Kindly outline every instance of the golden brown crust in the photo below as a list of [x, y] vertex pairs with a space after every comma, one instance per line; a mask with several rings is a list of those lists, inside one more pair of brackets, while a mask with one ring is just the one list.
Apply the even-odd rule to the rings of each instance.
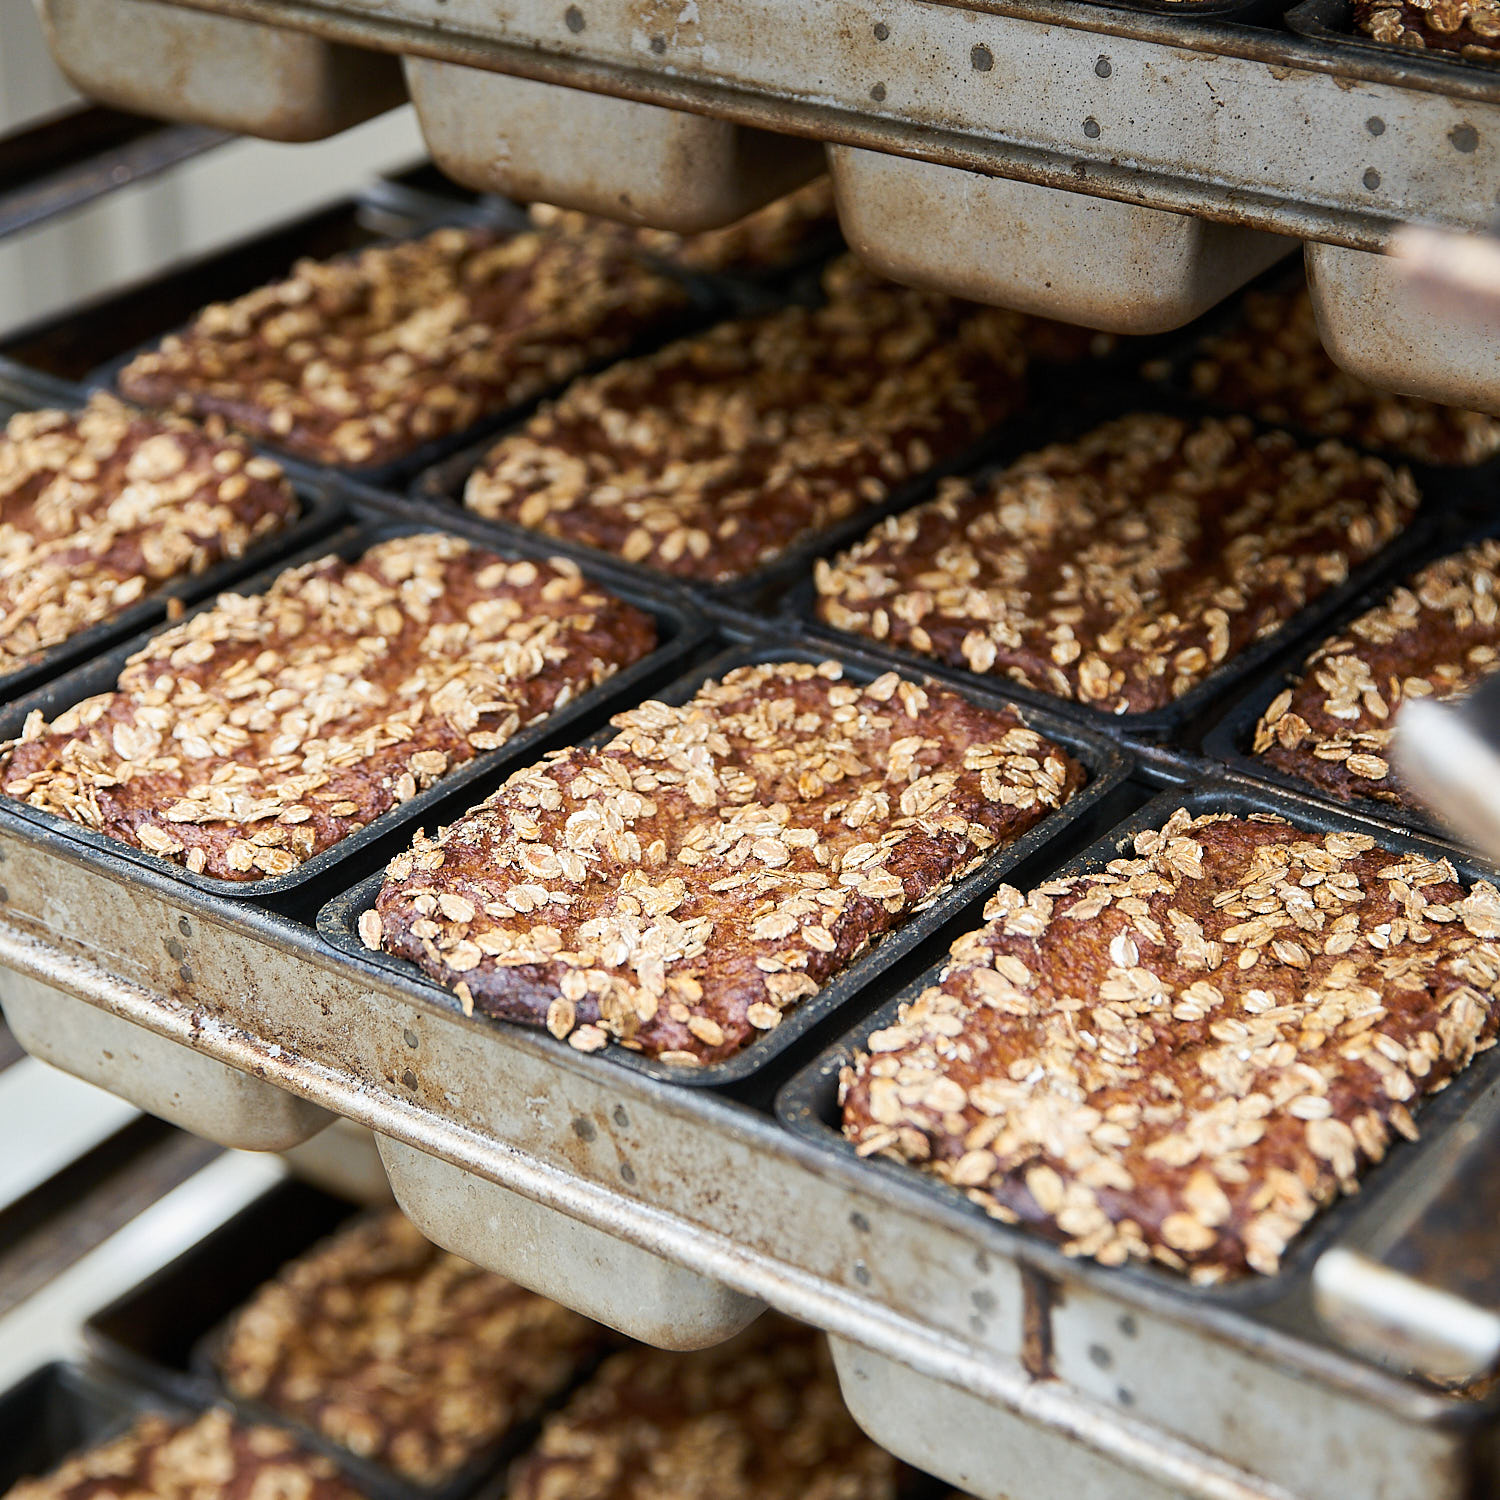
[[850, 963], [861, 950], [1069, 798], [1085, 777], [1067, 752], [1024, 726], [1014, 711], [982, 709], [953, 692], [906, 682], [889, 673], [863, 688], [842, 681], [838, 664], [779, 663], [735, 669], [680, 709], [649, 702], [612, 720], [619, 734], [603, 747], [562, 751], [511, 777], [490, 799], [440, 835], [392, 861], [375, 907], [359, 924], [364, 943], [406, 957], [488, 1014], [540, 1023], [585, 1052], [613, 1040], [673, 1062], [714, 1062], [732, 1055]]
[[396, 1210], [358, 1220], [285, 1267], [236, 1314], [216, 1360], [230, 1394], [260, 1403], [419, 1485], [441, 1484], [538, 1414], [545, 1402], [571, 1384], [604, 1345], [605, 1332], [587, 1319], [432, 1245]]
[[656, 630], [650, 617], [585, 581], [571, 562], [511, 562], [448, 535], [425, 533], [380, 542], [353, 563], [332, 556], [285, 571], [262, 595], [223, 594], [215, 606], [160, 634], [127, 661], [115, 690], [84, 700], [47, 725], [38, 711], [0, 758], [0, 791], [218, 879], [247, 880], [282, 875], [593, 686], [652, 649]]
[[708, 1350], [675, 1354], [640, 1347], [611, 1357], [560, 1413], [548, 1419], [536, 1447], [514, 1469], [509, 1500], [795, 1500], [897, 1500], [903, 1475], [897, 1460], [863, 1436], [844, 1407], [824, 1336], [768, 1313], [737, 1338]]
[[134, 359], [119, 376], [120, 391], [136, 400], [195, 414], [218, 413], [242, 429], [304, 459], [339, 465], [368, 466], [393, 460], [554, 388], [589, 364], [623, 351], [644, 331], [687, 306], [680, 285], [648, 267], [623, 246], [606, 241], [446, 227], [414, 240], [374, 247], [333, 261], [301, 261], [288, 279], [202, 311], [189, 328]]
[[1396, 536], [1415, 512], [1418, 496], [1408, 474], [1330, 442], [1307, 448], [1283, 432], [1257, 432], [1245, 418], [1185, 420], [1137, 413], [1022, 458], [984, 485], [947, 481], [934, 500], [882, 522], [854, 549], [815, 567], [819, 618], [846, 630], [1118, 714], [1160, 709], [1188, 692], [1245, 647], [1268, 634]]
[[1043, 884], [1028, 895], [1004, 886], [986, 907], [988, 925], [956, 942], [941, 982], [901, 1009], [896, 1025], [875, 1033], [840, 1082], [844, 1132], [861, 1151], [913, 1163], [958, 1188], [1000, 1220], [1024, 1223], [1110, 1265], [1148, 1256], [1208, 1282], [1249, 1269], [1274, 1274], [1287, 1244], [1320, 1207], [1356, 1188], [1361, 1170], [1382, 1159], [1394, 1134], [1415, 1136], [1409, 1105], [1442, 1087], [1495, 1039], [1500, 991], [1500, 892], [1484, 881], [1465, 891], [1448, 862], [1386, 852], [1364, 834], [1310, 834], [1269, 815], [1196, 817], [1180, 810], [1102, 872]]
[[48, 1477], [22, 1480], [8, 1492], [4, 1500], [115, 1500], [128, 1495], [151, 1500], [361, 1500], [360, 1493], [343, 1478], [330, 1458], [302, 1451], [288, 1434], [267, 1426], [241, 1426], [223, 1409], [214, 1409], [186, 1425], [157, 1416], [142, 1417], [126, 1434], [67, 1460]]
[[1225, 332], [1202, 339], [1188, 375], [1194, 393], [1223, 406], [1251, 413], [1268, 422], [1285, 423], [1313, 433], [1392, 452], [1410, 460], [1445, 465], [1476, 465], [1500, 453], [1500, 419], [1415, 398], [1380, 391], [1339, 368], [1325, 352], [1306, 285], [1299, 279], [1294, 286], [1246, 293], [1235, 325]]
[[1021, 405], [1026, 361], [1016, 315], [878, 281], [841, 294], [839, 267], [833, 268], [829, 303], [814, 309], [798, 306], [722, 325], [582, 380], [493, 448], [466, 484], [465, 505], [478, 513], [603, 549], [671, 575], [718, 582], [743, 576], [772, 561], [794, 543], [887, 498], [893, 490], [956, 454]]
[[172, 579], [201, 573], [220, 562], [241, 556], [257, 541], [289, 523], [297, 515], [297, 498], [274, 462], [252, 456], [243, 441], [216, 438], [182, 420], [146, 417], [101, 392], [80, 412], [45, 410], [16, 414], [0, 439], [0, 676], [16, 671], [89, 627], [106, 621]]
[[1344, 801], [1373, 800], [1415, 809], [1419, 804], [1394, 770], [1389, 753], [1398, 708], [1410, 697], [1432, 697], [1442, 701], [1463, 695], [1500, 666], [1500, 541], [1486, 540], [1427, 566], [1391, 596], [1319, 646], [1306, 662], [1300, 680], [1273, 699], [1257, 725], [1251, 750], [1276, 768]]

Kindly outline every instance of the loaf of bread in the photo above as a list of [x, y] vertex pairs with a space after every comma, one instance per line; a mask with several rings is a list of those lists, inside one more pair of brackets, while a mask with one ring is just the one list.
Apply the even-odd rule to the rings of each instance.
[[1354, 0], [1354, 28], [1375, 40], [1408, 48], [1456, 53], [1465, 59], [1494, 65], [1500, 62], [1500, 0], [1388, 0]]
[[67, 1460], [48, 1477], [23, 1480], [8, 1491], [5, 1500], [200, 1500], [363, 1500], [358, 1491], [345, 1480], [329, 1458], [304, 1452], [288, 1434], [268, 1426], [247, 1426], [236, 1423], [226, 1411], [216, 1408], [188, 1424], [153, 1415], [140, 1418], [127, 1433]]
[[613, 718], [616, 736], [605, 745], [561, 751], [514, 775], [477, 810], [393, 860], [375, 906], [359, 920], [363, 942], [409, 959], [486, 1014], [539, 1023], [584, 1052], [613, 1041], [676, 1063], [716, 1062], [732, 1055], [847, 966], [863, 949], [1065, 802], [1084, 781], [1083, 769], [1060, 747], [1027, 727], [1014, 711], [981, 708], [955, 693], [885, 675], [863, 687], [844, 681], [838, 663], [750, 665], [708, 683], [682, 708], [651, 702]]
[[181, 419], [147, 417], [105, 394], [96, 394], [82, 411], [39, 410], [12, 416], [0, 440], [0, 677], [18, 670], [92, 626], [103, 623], [168, 582], [244, 555], [254, 543], [288, 524], [297, 515], [297, 499], [275, 463], [252, 455], [240, 440], [217, 438]]
[[1301, 1227], [1383, 1157], [1395, 1136], [1416, 1137], [1413, 1109], [1494, 1042], [1500, 1005], [1500, 892], [1484, 881], [1465, 889], [1447, 861], [1389, 852], [1361, 833], [1305, 831], [1271, 815], [1193, 817], [1180, 809], [1160, 829], [1143, 832], [1105, 871], [1045, 883], [1028, 894], [1003, 886], [986, 908], [987, 925], [955, 942], [941, 980], [901, 1009], [895, 1025], [876, 1031], [840, 1080], [843, 1131], [861, 1153], [904, 1161], [959, 1189], [999, 1220], [1026, 1225], [1108, 1265], [1149, 1257], [1206, 1282], [1252, 1270], [1271, 1275]]
[[546, 1402], [573, 1383], [604, 1347], [605, 1331], [577, 1314], [431, 1245], [400, 1213], [393, 1210], [357, 1220], [281, 1270], [236, 1314], [217, 1353], [217, 1366], [231, 1395], [260, 1403], [416, 1484], [442, 1484], [533, 1419]]
[[684, 288], [610, 240], [452, 227], [326, 262], [301, 261], [287, 279], [202, 311], [187, 329], [134, 359], [119, 375], [119, 390], [142, 403], [195, 414], [218, 413], [240, 429], [304, 460], [356, 468], [384, 464], [552, 389], [592, 363], [624, 351], [644, 332], [687, 307]]
[[1275, 697], [1257, 724], [1252, 749], [1271, 765], [1343, 801], [1376, 801], [1410, 808], [1417, 805], [1392, 766], [1389, 750], [1399, 709], [1409, 697], [1447, 699], [1463, 695], [1500, 665], [1500, 541], [1487, 539], [1429, 565], [1380, 604], [1322, 643], [1305, 663], [1298, 681]]
[[510, 561], [443, 533], [421, 533], [379, 542], [352, 563], [333, 555], [286, 571], [261, 595], [223, 594], [215, 605], [159, 635], [128, 659], [114, 690], [88, 698], [46, 723], [39, 710], [28, 719], [20, 740], [0, 750], [0, 792], [216, 878], [241, 881], [284, 875], [477, 755], [493, 749], [654, 648], [654, 620], [585, 580], [571, 562]]
[[1134, 414], [1025, 457], [986, 482], [948, 481], [933, 501], [885, 520], [851, 551], [816, 566], [819, 617], [832, 626], [1119, 715], [1164, 708], [1284, 622], [1398, 535], [1417, 509], [1418, 495], [1409, 474], [1331, 442], [1308, 448], [1283, 432], [1257, 431], [1246, 418], [1188, 421], [1168, 415]]

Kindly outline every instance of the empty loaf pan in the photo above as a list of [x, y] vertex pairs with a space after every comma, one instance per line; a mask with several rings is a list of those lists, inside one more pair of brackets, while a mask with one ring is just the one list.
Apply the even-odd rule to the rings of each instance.
[[404, 1143], [379, 1136], [380, 1151], [399, 1206], [427, 1238], [446, 1249], [629, 1336], [663, 1349], [685, 1350], [706, 1347], [727, 1340], [759, 1316], [765, 1304], [706, 1277]]
[[1377, 387], [1454, 406], [1500, 415], [1500, 321], [1478, 308], [1458, 316], [1413, 294], [1404, 263], [1383, 255], [1310, 241], [1305, 247], [1306, 272], [1319, 330], [1329, 355], [1345, 370]]
[[408, 56], [404, 59], [407, 81], [430, 152], [445, 173], [472, 189], [501, 192], [522, 202], [543, 201], [653, 227], [691, 233], [722, 227], [797, 187], [823, 169], [819, 145], [676, 110], [457, 65]]
[[842, 229], [852, 248], [873, 267], [900, 281], [1116, 333], [1152, 335], [1178, 328], [1203, 313], [1295, 247], [1285, 237], [1052, 188], [849, 147], [828, 147]]
[[404, 94], [399, 69], [391, 57], [326, 42], [310, 35], [149, 0], [39, 0], [50, 46], [60, 69], [81, 92], [115, 107], [281, 141], [307, 141], [325, 138], [402, 103]]
[[3, 1010], [15, 1038], [31, 1055], [128, 1100], [146, 1112], [226, 1147], [265, 1151], [285, 1150], [309, 1139], [331, 1122], [334, 1116], [322, 1108], [28, 976], [10, 970], [4, 972]]

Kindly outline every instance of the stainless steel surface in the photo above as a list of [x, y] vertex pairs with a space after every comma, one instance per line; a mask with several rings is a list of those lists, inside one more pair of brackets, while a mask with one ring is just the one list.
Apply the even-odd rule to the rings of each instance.
[[155, 0], [37, 0], [54, 57], [69, 81], [89, 97], [122, 109], [283, 141], [307, 141], [325, 138], [401, 103], [404, 97], [399, 71], [390, 59], [308, 36], [233, 18], [189, 11]]
[[1128, 13], [1070, 0], [994, 0], [968, 5], [917, 0], [891, 6], [844, 0], [699, 0], [684, 9], [638, 0], [263, 0], [175, 0], [179, 4], [301, 28], [327, 38], [570, 85], [778, 131], [901, 154], [1298, 237], [1379, 250], [1396, 222], [1410, 220], [1473, 230], [1486, 225], [1500, 196], [1500, 105], [1492, 69], [1460, 70], [1440, 94], [1393, 49], [1389, 58], [1324, 47], [1286, 33]]
[[379, 1137], [380, 1150], [397, 1201], [412, 1222], [435, 1243], [634, 1338], [666, 1349], [696, 1349], [719, 1343], [737, 1333], [765, 1310], [765, 1303], [518, 1194], [402, 1142]]
[[723, 226], [802, 184], [823, 169], [822, 155], [815, 144], [689, 113], [423, 58], [406, 58], [405, 78], [435, 164], [458, 182], [481, 191], [498, 192], [522, 202], [543, 201], [627, 221], [691, 233]]
[[328, 1110], [114, 1015], [108, 1014], [22, 973], [5, 973], [0, 981], [0, 1005], [17, 1040], [33, 1056], [124, 1097], [139, 1108], [219, 1144], [248, 1150], [275, 1151], [298, 1145], [332, 1123]]
[[848, 147], [830, 146], [829, 155], [843, 234], [864, 260], [896, 280], [1117, 333], [1157, 334], [1185, 325], [1297, 246], [1282, 236], [1037, 185]]
[[1408, 264], [1396, 257], [1313, 243], [1306, 246], [1307, 279], [1324, 346], [1339, 365], [1379, 388], [1500, 415], [1500, 301], [1488, 307], [1476, 298], [1440, 306], [1417, 294]]

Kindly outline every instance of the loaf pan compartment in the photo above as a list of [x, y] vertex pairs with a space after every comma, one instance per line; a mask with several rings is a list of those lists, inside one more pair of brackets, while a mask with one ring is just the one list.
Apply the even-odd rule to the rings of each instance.
[[120, 109], [281, 141], [309, 141], [325, 138], [404, 102], [405, 90], [394, 58], [322, 40], [310, 34], [181, 7], [161, 0], [41, 0], [39, 7], [54, 58], [65, 75], [84, 94]]
[[[978, 1246], [1066, 1280], [1085, 1276], [1105, 1290], [1120, 1278], [1157, 1293], [1167, 1289], [1188, 1304], [1216, 1303], [1247, 1309], [1285, 1301], [1304, 1288], [1315, 1261], [1330, 1244], [1348, 1241], [1362, 1223], [1378, 1223], [1382, 1210], [1423, 1185], [1448, 1133], [1462, 1125], [1471, 1107], [1500, 1087], [1500, 1047], [1483, 1052], [1443, 1090], [1423, 1100], [1415, 1112], [1422, 1139], [1393, 1142], [1384, 1161], [1366, 1171], [1357, 1195], [1343, 1196], [1315, 1216], [1290, 1242], [1276, 1275], [1245, 1274], [1215, 1285], [1194, 1285], [1188, 1277], [1148, 1262], [1109, 1268], [1071, 1257], [1038, 1231], [1001, 1224], [956, 1189], [914, 1167], [873, 1156], [861, 1159], [841, 1133], [837, 1092], [840, 1073], [865, 1046], [870, 1035], [895, 1023], [900, 1007], [940, 980], [946, 954], [782, 1087], [774, 1105], [781, 1124], [822, 1153], [831, 1169], [882, 1183], [887, 1192], [913, 1195], [954, 1225], [967, 1224]], [[1497, 879], [1493, 868], [1427, 839], [1373, 827], [1305, 799], [1249, 784], [1203, 780], [1192, 786], [1164, 791], [1046, 878], [1059, 879], [1101, 869], [1128, 849], [1137, 833], [1161, 827], [1178, 807], [1195, 814], [1275, 814], [1313, 835], [1342, 830], [1372, 836], [1383, 850], [1451, 861], [1462, 884]]]
[[146, 1112], [221, 1145], [245, 1150], [278, 1151], [302, 1145], [332, 1123], [336, 1117], [320, 1106], [15, 970], [4, 972], [0, 1006], [15, 1040], [31, 1055], [127, 1100]]
[[1282, 236], [858, 148], [829, 146], [841, 225], [851, 247], [874, 268], [894, 279], [1115, 333], [1156, 334], [1183, 326], [1295, 248], [1297, 243]]
[[722, 227], [797, 187], [823, 169], [819, 144], [664, 107], [420, 57], [405, 57], [406, 80], [427, 144], [437, 165], [460, 184], [524, 201], [543, 201], [630, 222], [689, 233]]
[[[13, 820], [50, 831], [87, 850], [91, 860], [127, 878], [142, 865], [199, 890], [245, 901], [274, 897], [318, 879], [338, 864], [422, 818], [435, 806], [492, 771], [526, 765], [548, 747], [566, 741], [569, 732], [636, 698], [651, 684], [677, 668], [702, 640], [705, 626], [690, 604], [666, 591], [649, 592], [632, 580], [602, 576], [594, 569], [592, 580], [654, 618], [659, 635], [656, 649], [538, 723], [522, 729], [501, 747], [475, 756], [422, 791], [283, 875], [242, 882], [196, 874], [129, 844], [14, 799], [0, 796], [0, 821]], [[140, 635], [0, 710], [0, 740], [18, 737], [29, 713], [40, 710], [48, 721], [83, 699], [113, 689], [127, 660], [151, 641], [152, 634]], [[352, 561], [378, 542], [439, 527], [365, 521], [347, 527], [320, 544], [281, 561], [238, 585], [239, 593], [263, 593], [286, 569], [333, 554]], [[508, 560], [546, 560], [549, 550], [521, 541], [493, 549]], [[184, 619], [213, 607], [213, 599], [200, 603]]]
[[[787, 1013], [774, 1030], [758, 1037], [732, 1058], [695, 1067], [659, 1062], [611, 1041], [601, 1054], [653, 1079], [697, 1087], [714, 1087], [744, 1081], [785, 1051], [885, 972], [898, 964], [1040, 850], [1094, 812], [1128, 777], [1132, 763], [1126, 753], [1096, 735], [1041, 710], [1021, 709], [1026, 724], [1065, 747], [1084, 768], [1089, 780], [1071, 800], [1004, 849], [998, 849], [903, 925], [887, 933], [812, 996]], [[379, 870], [324, 906], [317, 918], [319, 935], [348, 959], [380, 971], [386, 982], [398, 981], [403, 989], [459, 1013], [457, 996], [406, 959], [366, 949], [358, 934], [359, 916], [373, 907], [385, 877]], [[653, 696], [671, 705], [686, 703], [704, 683], [738, 667], [757, 663], [838, 659], [848, 680], [863, 685], [890, 669], [889, 664], [859, 652], [845, 649], [822, 651], [815, 644], [787, 645], [756, 638], [730, 647]], [[964, 687], [965, 697], [989, 709], [1016, 708], [1011, 700], [979, 687]], [[525, 1025], [474, 1014], [473, 1024], [500, 1027]], [[567, 1048], [539, 1027], [526, 1026], [545, 1044]], [[614, 734], [606, 728], [585, 743], [605, 744]], [[483, 791], [493, 790], [505, 778], [497, 776], [486, 781]], [[392, 1159], [383, 1146], [388, 1171]]]

